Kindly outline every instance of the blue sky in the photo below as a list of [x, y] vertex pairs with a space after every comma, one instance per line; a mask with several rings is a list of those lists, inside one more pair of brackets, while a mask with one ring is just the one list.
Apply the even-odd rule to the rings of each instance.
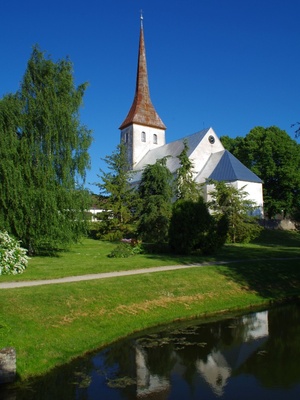
[[244, 136], [254, 127], [275, 125], [284, 130], [294, 139], [294, 129], [290, 125], [300, 120], [300, 0], [80, 0], [54, 0], [48, 1], [26, 0], [1, 0], [0, 11], [0, 38], [1, 48], [0, 71], [0, 95], [14, 92], [18, 89], [34, 44], [38, 44], [54, 61], [69, 56], [74, 65], [75, 84], [89, 82], [81, 112], [81, 121], [92, 130], [94, 140], [90, 149], [91, 169], [87, 174], [87, 187], [96, 193], [99, 189], [91, 184], [99, 180], [100, 168], [106, 169], [106, 165], [101, 159], [116, 149], [120, 136], [118, 128], [128, 113], [134, 96], [141, 8], [144, 16], [144, 27], [148, 72], [151, 98], [156, 110], [167, 127], [166, 135], [168, 143], [212, 125], [218, 136]]

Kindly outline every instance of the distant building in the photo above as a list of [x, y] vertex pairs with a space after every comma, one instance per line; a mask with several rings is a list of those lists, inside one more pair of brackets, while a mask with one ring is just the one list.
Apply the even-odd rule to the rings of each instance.
[[229, 152], [224, 147], [212, 128], [208, 128], [170, 143], [166, 143], [165, 135], [166, 127], [157, 113], [150, 98], [144, 37], [143, 21], [141, 16], [141, 20], [136, 87], [134, 99], [128, 114], [120, 127], [121, 135], [121, 141], [125, 143], [127, 148], [128, 159], [131, 169], [135, 172], [132, 183], [136, 184], [140, 181], [142, 172], [146, 165], [153, 164], [159, 159], [168, 156], [167, 167], [174, 174], [179, 166], [179, 161], [177, 156], [183, 151], [185, 140], [189, 148], [188, 155], [194, 166], [194, 178], [197, 183], [204, 184], [203, 194], [206, 201], [210, 198], [209, 192], [213, 190], [212, 185], [206, 184], [209, 180], [224, 181], [239, 189], [243, 187], [248, 194], [248, 198], [252, 200], [257, 206], [256, 215], [263, 215], [263, 191], [261, 179], [251, 171]]

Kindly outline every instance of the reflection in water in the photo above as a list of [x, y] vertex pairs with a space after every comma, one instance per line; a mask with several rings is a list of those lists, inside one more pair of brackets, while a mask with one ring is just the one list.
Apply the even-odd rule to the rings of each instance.
[[9, 391], [5, 394], [0, 391], [0, 398], [6, 400], [46, 400], [50, 399], [77, 400], [120, 400], [142, 399], [146, 400], [219, 399], [296, 399], [300, 399], [300, 342], [300, 305], [296, 304], [212, 323], [200, 324], [193, 323], [188, 325], [183, 323], [175, 327], [150, 333], [139, 338], [130, 338], [92, 356], [78, 360], [38, 380], [30, 382], [27, 386], [15, 392]]
[[269, 333], [268, 328], [268, 311], [266, 311], [242, 317], [239, 321], [241, 325], [240, 329], [237, 329], [237, 324], [231, 328], [236, 330], [233, 332], [233, 336], [239, 333], [237, 337], [238, 341], [229, 348], [222, 347], [221, 348], [214, 348], [207, 358], [207, 361], [199, 360], [196, 363], [197, 369], [206, 382], [210, 385], [214, 393], [219, 396], [223, 395], [225, 386], [233, 371], [237, 369], [246, 362], [249, 357], [266, 341]]

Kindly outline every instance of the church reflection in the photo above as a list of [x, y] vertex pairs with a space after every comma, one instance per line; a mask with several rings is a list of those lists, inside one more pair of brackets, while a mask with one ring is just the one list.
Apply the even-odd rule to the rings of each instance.
[[[207, 383], [215, 395], [222, 396], [226, 385], [229, 379], [247, 360], [253, 354], [258, 351], [267, 339], [269, 334], [268, 321], [268, 310], [228, 321], [200, 326], [176, 332], [168, 337], [164, 335], [144, 338], [135, 344], [135, 350], [137, 394], [138, 399], [168, 399], [172, 379], [176, 376], [183, 376], [191, 383], [200, 377], [203, 385]], [[159, 352], [161, 359], [156, 361], [160, 362], [161, 374], [155, 372], [157, 365], [152, 364], [152, 355], [154, 351]], [[166, 358], [166, 353], [170, 354], [166, 366], [162, 369], [162, 364]], [[194, 354], [191, 360], [191, 350]]]
[[232, 347], [226, 348], [221, 350], [217, 348], [212, 351], [208, 357], [206, 363], [202, 360], [198, 360], [196, 364], [199, 373], [217, 395], [222, 395], [225, 386], [233, 371], [238, 369], [242, 365], [243, 365], [250, 356], [258, 350], [267, 339], [268, 335], [268, 311], [266, 311], [242, 318], [242, 325], [246, 327], [240, 338], [242, 342], [238, 343], [233, 343]]

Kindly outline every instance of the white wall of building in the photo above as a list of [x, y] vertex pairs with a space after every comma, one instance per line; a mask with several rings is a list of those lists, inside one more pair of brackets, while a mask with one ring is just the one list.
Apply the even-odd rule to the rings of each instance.
[[[242, 190], [248, 193], [247, 200], [251, 200], [255, 203], [256, 207], [253, 211], [253, 215], [260, 217], [264, 217], [263, 208], [263, 187], [261, 183], [250, 182], [240, 181], [234, 181], [234, 182], [227, 183], [231, 185], [237, 189]], [[215, 190], [215, 186], [212, 184], [203, 186], [203, 197], [206, 202], [210, 202], [212, 199], [210, 193]]]
[[133, 124], [126, 128], [121, 131], [121, 140], [126, 144], [128, 152], [128, 160], [132, 168], [143, 158], [148, 151], [161, 146], [165, 145], [165, 130], [146, 126], [135, 124]]

